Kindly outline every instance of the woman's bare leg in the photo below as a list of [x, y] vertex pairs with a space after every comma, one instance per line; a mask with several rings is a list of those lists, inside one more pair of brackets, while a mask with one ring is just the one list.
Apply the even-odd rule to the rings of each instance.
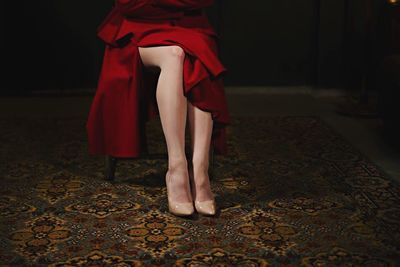
[[211, 141], [213, 122], [210, 112], [207, 112], [200, 109], [193, 105], [188, 101], [188, 114], [191, 136], [191, 145], [193, 153], [192, 159], [193, 171], [193, 178], [195, 191], [194, 198], [199, 201], [203, 201], [213, 199], [213, 195], [211, 190], [208, 172], [209, 162], [209, 154]]
[[156, 91], [157, 102], [162, 126], [168, 150], [168, 173], [173, 182], [170, 189], [173, 194], [171, 197], [173, 201], [182, 202], [192, 202], [190, 190], [186, 156], [185, 155], [185, 134], [187, 111], [187, 100], [183, 93], [183, 64], [185, 56], [184, 50], [178, 46], [158, 46], [156, 47], [139, 47], [139, 51], [142, 61], [145, 66], [158, 67], [161, 69]]

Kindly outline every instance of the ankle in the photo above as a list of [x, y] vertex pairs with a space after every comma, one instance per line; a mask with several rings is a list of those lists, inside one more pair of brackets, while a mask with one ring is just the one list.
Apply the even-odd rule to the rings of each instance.
[[209, 163], [209, 156], [208, 152], [199, 150], [199, 151], [194, 152], [191, 158], [191, 163], [195, 166], [202, 167], [200, 166], [207, 167]]
[[194, 171], [194, 179], [193, 179], [195, 187], [199, 189], [203, 188], [207, 188], [211, 185], [210, 184], [209, 178], [208, 171], [203, 169], [202, 170]]
[[193, 174], [196, 176], [202, 177], [204, 176], [208, 176], [208, 165], [204, 164], [205, 165], [193, 165], [192, 170], [193, 170]]
[[172, 172], [181, 171], [187, 170], [188, 164], [186, 159], [184, 158], [180, 158], [178, 159], [169, 159], [168, 164], [168, 171], [172, 173]]
[[208, 174], [208, 170], [209, 166], [208, 162], [195, 161], [193, 162], [192, 163], [192, 167], [194, 174], [200, 174], [200, 175], [204, 174]]

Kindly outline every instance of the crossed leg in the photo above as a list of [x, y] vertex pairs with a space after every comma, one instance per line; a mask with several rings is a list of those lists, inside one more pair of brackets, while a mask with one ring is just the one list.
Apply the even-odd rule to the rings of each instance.
[[198, 195], [197, 200], [201, 201], [211, 198], [211, 190], [209, 187], [209, 180], [206, 171], [208, 167], [208, 154], [210, 143], [212, 124], [211, 115], [193, 106], [187, 100], [183, 93], [183, 65], [185, 57], [185, 52], [180, 46], [173, 45], [167, 46], [139, 47], [139, 51], [143, 64], [147, 67], [156, 67], [161, 70], [157, 85], [156, 96], [162, 126], [167, 145], [168, 155], [168, 173], [174, 181], [171, 185], [171, 192], [175, 192], [172, 197], [174, 201], [183, 202], [187, 202], [192, 201], [189, 184], [188, 164], [185, 154], [185, 133], [187, 114], [189, 114], [189, 122], [191, 126], [193, 157], [192, 161], [194, 168], [195, 182]]

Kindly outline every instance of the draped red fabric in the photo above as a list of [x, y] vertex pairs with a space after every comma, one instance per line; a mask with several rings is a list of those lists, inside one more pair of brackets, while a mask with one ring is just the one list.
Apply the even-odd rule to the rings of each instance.
[[227, 106], [222, 77], [227, 70], [219, 60], [217, 52], [217, 43], [218, 37], [209, 23], [208, 19], [204, 12], [203, 8], [212, 4], [210, 0], [203, 1], [183, 0], [118, 0], [113, 8], [98, 29], [98, 35], [106, 44], [102, 67], [96, 92], [91, 105], [86, 126], [88, 137], [89, 153], [94, 154], [111, 155], [115, 157], [139, 157], [144, 153], [148, 153], [146, 130], [146, 122], [159, 114], [156, 98], [156, 87], [159, 73], [150, 72], [144, 67], [140, 57], [138, 47], [165, 45], [177, 45], [183, 48], [186, 54], [184, 62], [183, 81], [183, 93], [194, 106], [211, 113], [213, 121], [212, 146], [217, 154], [224, 154], [228, 153], [227, 144], [226, 126], [230, 124], [230, 118]]

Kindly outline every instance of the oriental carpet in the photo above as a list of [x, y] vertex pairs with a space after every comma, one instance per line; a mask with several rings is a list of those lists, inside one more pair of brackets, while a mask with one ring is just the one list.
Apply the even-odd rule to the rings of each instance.
[[[273, 116], [269, 117], [233, 117], [231, 126], [227, 127], [229, 155], [216, 155], [214, 159], [212, 185], [219, 210], [215, 218], [196, 214], [190, 218], [176, 217], [168, 212], [165, 183], [166, 158], [126, 159], [118, 163], [115, 182], [103, 180], [104, 157], [88, 155], [85, 122], [83, 118], [26, 118], [0, 119], [1, 163], [0, 213], [1, 217], [0, 254], [0, 266], [398, 266], [400, 257], [400, 185], [319, 117], [307, 116]], [[150, 153], [167, 153], [159, 118], [147, 124], [148, 141]]]

